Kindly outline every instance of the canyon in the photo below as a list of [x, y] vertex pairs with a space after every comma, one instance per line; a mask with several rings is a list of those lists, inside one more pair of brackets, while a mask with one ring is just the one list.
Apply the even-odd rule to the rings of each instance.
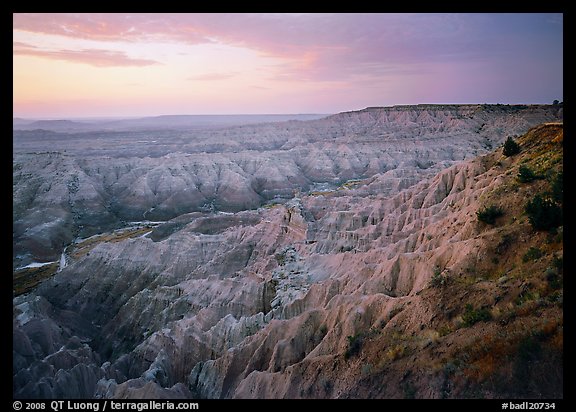
[[[562, 226], [549, 231], [535, 230], [525, 211], [525, 202], [537, 193], [548, 194], [561, 177], [563, 153], [563, 105], [422, 105], [371, 108], [313, 119], [251, 124], [147, 128], [135, 121], [118, 130], [39, 129], [13, 130], [13, 396], [19, 398], [434, 398], [491, 397], [561, 398], [563, 345]], [[479, 220], [478, 211], [497, 205], [503, 214], [492, 225]], [[520, 153], [506, 157], [501, 146], [510, 135], [519, 143]], [[528, 167], [539, 177], [529, 182], [518, 181], [520, 167]]]

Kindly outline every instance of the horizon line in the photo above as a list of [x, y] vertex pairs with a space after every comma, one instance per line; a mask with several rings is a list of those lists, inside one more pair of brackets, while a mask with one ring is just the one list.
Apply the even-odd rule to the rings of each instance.
[[[555, 103], [416, 103], [414, 104], [403, 104], [380, 106], [369, 106], [359, 109], [353, 109], [341, 111], [324, 113], [318, 112], [296, 113], [229, 113], [225, 114], [217, 113], [176, 114], [135, 115], [105, 116], [93, 115], [65, 117], [49, 117], [43, 116], [39, 117], [13, 116], [13, 120], [17, 119], [26, 120], [81, 120], [115, 120], [138, 119], [144, 119], [161, 117], [210, 116], [310, 116], [325, 115], [327, 116], [342, 113], [349, 113], [372, 109], [380, 109], [400, 107], [437, 106], [480, 106], [484, 105], [493, 106], [553, 106]], [[563, 105], [563, 101], [559, 101], [559, 105]]]

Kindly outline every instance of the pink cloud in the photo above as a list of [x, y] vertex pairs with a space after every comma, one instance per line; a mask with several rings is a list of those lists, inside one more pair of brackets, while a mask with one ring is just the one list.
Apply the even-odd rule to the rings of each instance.
[[[143, 42], [168, 41], [186, 44], [219, 43], [256, 50], [260, 55], [284, 59], [283, 63], [274, 66], [274, 80], [307, 81], [315, 82], [336, 81], [358, 86], [362, 81], [369, 86], [371, 81], [396, 82], [401, 78], [405, 89], [413, 86], [416, 77], [420, 76], [444, 90], [454, 88], [454, 72], [481, 93], [497, 83], [512, 84], [519, 90], [542, 83], [548, 88], [562, 83], [562, 14], [368, 14], [70, 14], [13, 14], [13, 30], [103, 41]], [[55, 58], [78, 59], [85, 52], [41, 51]], [[128, 56], [99, 51], [102, 61], [121, 60], [133, 62]], [[482, 77], [469, 75], [471, 68]], [[202, 80], [215, 79], [214, 74]]]
[[13, 54], [18, 55], [42, 57], [57, 60], [61, 60], [91, 65], [97, 67], [137, 66], [147, 66], [161, 63], [153, 60], [131, 58], [122, 52], [96, 49], [70, 50], [44, 50], [29, 44], [18, 42], [13, 42]]
[[172, 39], [185, 40], [190, 43], [201, 43], [210, 41], [200, 30], [182, 20], [181, 15], [157, 14], [127, 14], [93, 13], [66, 14], [54, 13], [18, 13], [13, 15], [13, 29], [43, 34], [58, 35], [75, 38], [105, 41], [143, 41], [153, 39]]
[[265, 56], [280, 57], [289, 60], [283, 66], [279, 78], [297, 80], [347, 80], [360, 73], [364, 76], [379, 76], [393, 72], [413, 72], [419, 62], [442, 59], [448, 59], [465, 54], [469, 57], [474, 55], [476, 37], [469, 34], [469, 23], [477, 18], [463, 18], [457, 15], [323, 14], [303, 14], [297, 15], [275, 14], [13, 14], [13, 29], [46, 34], [55, 34], [69, 37], [105, 41], [171, 41], [193, 44], [217, 42], [253, 49]]

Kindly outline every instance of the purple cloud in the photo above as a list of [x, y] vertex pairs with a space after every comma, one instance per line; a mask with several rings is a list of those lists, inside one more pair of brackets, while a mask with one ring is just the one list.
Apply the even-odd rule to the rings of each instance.
[[47, 50], [41, 49], [35, 46], [20, 42], [13, 42], [13, 55], [20, 55], [42, 57], [57, 60], [61, 60], [91, 65], [97, 67], [137, 66], [147, 66], [161, 63], [153, 60], [131, 58], [122, 52], [96, 49], [70, 50]]
[[292, 60], [283, 70], [282, 77], [303, 80], [348, 79], [356, 74], [379, 76], [394, 73], [408, 73], [425, 69], [422, 64], [512, 58], [522, 51], [538, 53], [523, 46], [539, 36], [544, 25], [551, 21], [562, 25], [562, 15], [442, 14], [372, 14], [301, 14], [297, 15], [277, 14], [14, 14], [14, 29], [86, 39], [114, 41], [174, 41], [192, 44], [217, 42], [254, 49], [267, 56], [280, 57]]
[[[260, 55], [284, 59], [283, 64], [275, 66], [274, 80], [323, 82], [334, 81], [350, 84], [377, 82], [397, 82], [401, 76], [405, 84], [411, 84], [413, 78], [425, 76], [437, 89], [463, 88], [480, 91], [494, 90], [494, 95], [502, 95], [507, 88], [510, 95], [525, 95], [523, 89], [550, 90], [549, 94], [561, 96], [563, 56], [562, 32], [563, 14], [368, 14], [13, 14], [13, 30], [103, 41], [143, 42], [166, 41], [187, 44], [218, 43], [248, 48], [257, 51]], [[149, 60], [132, 59], [120, 53], [86, 50], [79, 52], [55, 51], [41, 52], [53, 58], [80, 59], [81, 55], [95, 54], [95, 63], [102, 65], [112, 61], [145, 65], [157, 63]], [[208, 74], [203, 80], [216, 80], [220, 74]], [[459, 90], [454, 90], [453, 96], [460, 96]]]

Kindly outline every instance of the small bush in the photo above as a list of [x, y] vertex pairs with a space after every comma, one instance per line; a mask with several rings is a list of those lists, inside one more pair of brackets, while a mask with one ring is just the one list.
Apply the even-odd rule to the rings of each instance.
[[345, 353], [344, 355], [345, 359], [348, 359], [355, 355], [359, 353], [361, 349], [363, 344], [364, 336], [361, 334], [355, 334], [357, 335], [349, 336], [347, 337], [348, 341], [348, 348]]
[[464, 324], [464, 326], [468, 327], [473, 325], [478, 322], [483, 321], [488, 321], [492, 319], [492, 316], [490, 312], [487, 308], [482, 308], [477, 310], [470, 304], [466, 304], [465, 311], [462, 317]]
[[528, 183], [533, 181], [537, 179], [539, 177], [528, 167], [523, 165], [519, 167], [519, 172], [517, 176], [518, 180], [522, 183]]
[[531, 224], [535, 230], [549, 230], [561, 226], [563, 221], [562, 210], [552, 199], [542, 197], [541, 195], [536, 195], [533, 199], [528, 202], [525, 207], [525, 211], [529, 218]]
[[498, 217], [500, 217], [504, 214], [503, 210], [499, 207], [495, 206], [490, 206], [476, 212], [478, 220], [485, 223], [493, 225]]
[[448, 280], [447, 276], [442, 275], [439, 267], [437, 267], [434, 271], [430, 281], [430, 286], [435, 288], [439, 288], [444, 286], [446, 285]]
[[536, 260], [541, 257], [543, 256], [543, 252], [538, 248], [534, 247], [531, 247], [524, 255], [522, 259], [525, 263], [532, 260]]
[[520, 148], [519, 144], [514, 141], [512, 137], [508, 137], [505, 143], [504, 142], [503, 154], [504, 156], [509, 157], [519, 153], [520, 152]]

